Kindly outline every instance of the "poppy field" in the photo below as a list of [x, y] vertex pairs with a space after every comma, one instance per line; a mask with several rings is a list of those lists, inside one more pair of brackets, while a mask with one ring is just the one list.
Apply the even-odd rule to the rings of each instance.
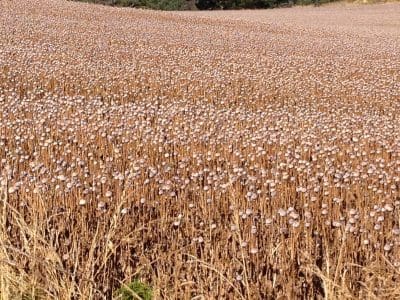
[[154, 299], [393, 299], [400, 297], [400, 87], [400, 5], [395, 3], [372, 5], [343, 4], [270, 10], [162, 12], [53, 0], [0, 1], [0, 299], [118, 299], [117, 289], [137, 279], [151, 286]]

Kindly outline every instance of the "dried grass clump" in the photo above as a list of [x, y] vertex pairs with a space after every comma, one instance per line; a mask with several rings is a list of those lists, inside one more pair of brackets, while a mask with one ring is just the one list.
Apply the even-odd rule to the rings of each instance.
[[276, 299], [280, 298], [373, 299], [399, 299], [400, 245], [400, 6], [396, 4], [345, 7], [299, 8], [265, 11], [167, 13], [113, 8], [55, 0], [0, 1], [0, 299], [110, 299], [121, 286], [135, 280], [150, 284], [157, 299]]

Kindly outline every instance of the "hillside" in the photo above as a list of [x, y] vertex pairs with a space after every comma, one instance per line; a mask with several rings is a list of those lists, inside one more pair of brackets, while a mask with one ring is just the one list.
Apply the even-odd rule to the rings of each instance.
[[[78, 1], [112, 6], [123, 7], [129, 7], [149, 9], [173, 11], [182, 10], [217, 10], [266, 9], [273, 8], [292, 7], [298, 5], [310, 5], [319, 6], [323, 4], [331, 4], [339, 0], [70, 0], [73, 1]], [[357, 3], [359, 4], [395, 2], [399, 0], [347, 0], [338, 2], [340, 3]]]

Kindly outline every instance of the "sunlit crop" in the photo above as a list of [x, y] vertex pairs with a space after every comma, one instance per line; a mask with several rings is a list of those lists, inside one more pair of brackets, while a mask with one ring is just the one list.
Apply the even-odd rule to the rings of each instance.
[[399, 279], [400, 269], [400, 5], [396, 4], [279, 9], [270, 11], [200, 12], [160, 12], [115, 8], [56, 0], [0, 1], [0, 299], [34, 294], [45, 299], [110, 299], [121, 284], [139, 278], [151, 286], [155, 296], [161, 299], [282, 299], [347, 298], [392, 299], [400, 297]]

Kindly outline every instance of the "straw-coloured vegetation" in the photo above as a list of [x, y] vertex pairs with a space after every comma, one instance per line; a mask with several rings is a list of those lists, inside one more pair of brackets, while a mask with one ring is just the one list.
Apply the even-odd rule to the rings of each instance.
[[0, 1], [0, 299], [118, 299], [119, 289], [129, 294], [129, 287], [139, 288], [139, 293], [158, 299], [348, 299], [352, 298], [391, 299], [400, 298], [400, 62], [400, 4], [298, 8], [264, 11], [166, 13], [117, 8], [57, 0]]

